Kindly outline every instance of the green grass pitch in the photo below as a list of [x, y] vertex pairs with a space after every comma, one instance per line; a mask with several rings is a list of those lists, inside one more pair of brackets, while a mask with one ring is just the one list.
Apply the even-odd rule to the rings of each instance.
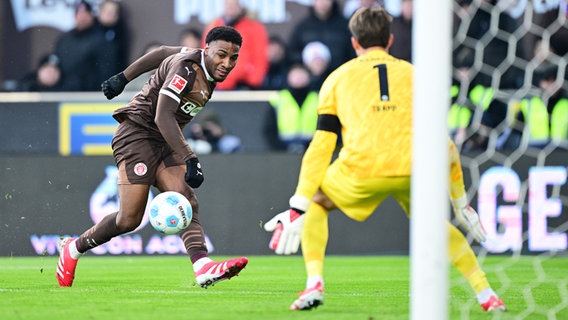
[[[312, 311], [289, 311], [288, 307], [304, 287], [305, 275], [302, 257], [251, 256], [247, 267], [239, 276], [204, 290], [195, 284], [189, 259], [183, 256], [117, 257], [101, 257], [86, 255], [79, 263], [73, 288], [58, 288], [55, 277], [56, 257], [0, 257], [0, 318], [4, 320], [15, 319], [264, 319], [409, 319], [409, 258], [404, 256], [331, 256], [326, 259], [325, 273], [326, 293], [324, 305]], [[568, 258], [508, 257], [491, 256], [483, 259], [483, 265], [494, 288], [503, 298], [509, 310], [505, 314], [485, 314], [477, 304], [472, 291], [454, 268], [450, 268], [449, 319], [568, 319]], [[212, 257], [218, 260], [226, 257]]]

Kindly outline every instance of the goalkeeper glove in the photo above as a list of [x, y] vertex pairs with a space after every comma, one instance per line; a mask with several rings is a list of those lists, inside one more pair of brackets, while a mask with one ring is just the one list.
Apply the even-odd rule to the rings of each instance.
[[197, 188], [203, 183], [204, 179], [203, 172], [200, 164], [198, 158], [191, 158], [186, 161], [186, 169], [185, 180], [187, 184], [193, 188]]
[[477, 213], [471, 206], [467, 205], [467, 202], [465, 196], [457, 199], [452, 199], [452, 204], [456, 217], [460, 223], [474, 238], [478, 242], [484, 242], [486, 239], [486, 232], [483, 226], [480, 221], [479, 217]]
[[305, 218], [304, 213], [309, 204], [309, 200], [301, 196], [294, 195], [290, 200], [290, 204], [291, 208], [274, 216], [272, 219], [265, 223], [264, 229], [269, 232], [273, 232], [273, 234], [268, 247], [277, 254], [283, 254], [288, 255], [296, 253], [299, 248], [301, 240], [301, 235]]
[[115, 97], [119, 95], [124, 89], [126, 85], [129, 81], [126, 78], [123, 72], [122, 72], [115, 75], [104, 81], [101, 85], [102, 91], [109, 101], [110, 100]]

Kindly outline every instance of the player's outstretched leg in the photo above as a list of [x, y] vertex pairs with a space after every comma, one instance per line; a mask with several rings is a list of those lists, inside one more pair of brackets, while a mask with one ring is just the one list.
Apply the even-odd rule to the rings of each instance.
[[448, 223], [449, 236], [449, 256], [452, 263], [456, 268], [466, 279], [476, 293], [479, 304], [486, 311], [505, 311], [506, 308], [503, 302], [491, 288], [485, 273], [480, 266], [476, 256], [464, 235], [454, 226]]
[[246, 257], [241, 257], [239, 258], [231, 259], [224, 261], [218, 262], [212, 261], [208, 262], [202, 266], [199, 270], [195, 272], [195, 276], [197, 284], [204, 288], [211, 286], [221, 281], [226, 280], [238, 275], [240, 271], [246, 267], [248, 260]]
[[60, 254], [58, 263], [56, 271], [56, 276], [60, 287], [71, 287], [73, 283], [75, 271], [79, 256], [78, 252], [75, 254], [78, 258], [74, 258], [70, 250], [70, 246], [75, 246], [75, 238], [61, 238], [58, 242], [58, 247]]
[[294, 301], [290, 307], [290, 310], [309, 310], [318, 307], [319, 305], [323, 305], [324, 294], [323, 283], [319, 280], [315, 285], [305, 290], [299, 294], [299, 298]]

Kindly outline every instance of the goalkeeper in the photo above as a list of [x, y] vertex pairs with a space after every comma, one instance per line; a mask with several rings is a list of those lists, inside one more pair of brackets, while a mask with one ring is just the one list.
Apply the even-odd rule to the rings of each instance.
[[[410, 202], [412, 131], [412, 99], [413, 69], [412, 65], [389, 55], [387, 51], [393, 40], [390, 30], [391, 18], [383, 8], [375, 7], [359, 9], [350, 19], [349, 28], [352, 34], [351, 43], [358, 57], [342, 65], [327, 78], [320, 91], [317, 131], [303, 158], [296, 191], [289, 201], [290, 209], [278, 214], [264, 225], [265, 231], [274, 232], [269, 246], [278, 254], [295, 254], [301, 243], [307, 274], [306, 288], [292, 304], [289, 309], [298, 310], [310, 309], [323, 303], [324, 295], [323, 265], [328, 237], [328, 216], [330, 211], [337, 208], [356, 221], [365, 221], [388, 196], [393, 196], [409, 216]], [[506, 310], [503, 302], [491, 288], [465, 236], [454, 226], [448, 223], [449, 241], [449, 256], [452, 263], [467, 280], [475, 292], [482, 308], [487, 311]], [[450, 176], [450, 196], [455, 213], [462, 224], [477, 241], [485, 242], [485, 232], [479, 221], [478, 215], [467, 203], [459, 154], [453, 142], [448, 139], [451, 159]], [[343, 140], [343, 145], [336, 160], [331, 162], [339, 132]]]

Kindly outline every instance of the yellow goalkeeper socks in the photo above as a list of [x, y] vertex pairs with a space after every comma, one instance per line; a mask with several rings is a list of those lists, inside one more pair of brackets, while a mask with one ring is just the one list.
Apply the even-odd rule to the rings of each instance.
[[328, 239], [328, 212], [323, 207], [316, 203], [312, 203], [305, 214], [305, 219], [302, 234], [302, 250], [308, 276], [322, 276], [323, 272], [323, 262]]
[[465, 237], [456, 227], [449, 223], [448, 222], [449, 234], [449, 257], [451, 262], [466, 279], [477, 294], [485, 289], [490, 287], [485, 274], [480, 267], [476, 256]]

